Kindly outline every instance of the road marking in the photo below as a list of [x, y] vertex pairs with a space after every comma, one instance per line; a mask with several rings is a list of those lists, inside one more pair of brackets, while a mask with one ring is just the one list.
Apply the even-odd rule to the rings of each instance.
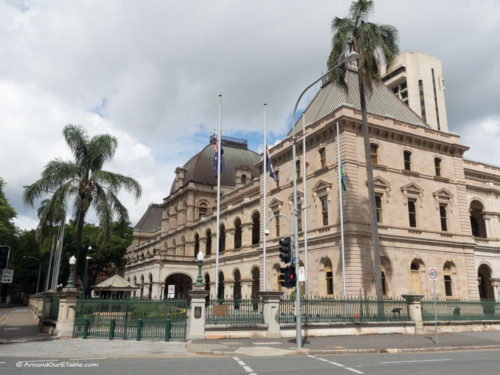
[[233, 357], [233, 358], [245, 371], [249, 373], [249, 375], [257, 375], [253, 370], [237, 357]]
[[346, 367], [344, 365], [334, 362], [330, 361], [329, 363], [335, 365], [339, 367]]
[[79, 361], [96, 360], [104, 360], [108, 358], [104, 357], [96, 357], [94, 358], [79, 358], [69, 359], [69, 361]]
[[16, 309], [18, 310], [14, 310], [11, 312], [18, 313], [22, 313], [29, 312], [29, 310], [27, 309]]
[[7, 316], [7, 314], [3, 314], [0, 318], [0, 322], [1, 324], [3, 319], [4, 320]]
[[346, 366], [339, 363], [331, 361], [329, 361], [325, 359], [313, 356], [314, 355], [308, 355], [308, 357], [319, 360], [324, 362], [328, 362], [330, 364], [334, 365], [338, 367], [342, 367], [349, 371], [359, 374], [364, 374], [363, 372], [349, 367], [344, 367]]
[[278, 342], [255, 342], [252, 344], [257, 345], [279, 345], [282, 343]]
[[59, 360], [57, 359], [48, 359], [46, 360], [29, 360], [31, 361], [24, 360], [18, 361], [21, 362], [25, 363], [42, 362], [55, 362]]
[[5, 330], [3, 331], [18, 331], [22, 329], [19, 327], [8, 327], [3, 329]]
[[448, 361], [452, 361], [452, 359], [426, 359], [422, 360], [417, 360], [399, 361], [392, 361], [380, 362], [383, 364], [390, 364], [402, 363], [406, 363], [425, 362], [429, 362]]

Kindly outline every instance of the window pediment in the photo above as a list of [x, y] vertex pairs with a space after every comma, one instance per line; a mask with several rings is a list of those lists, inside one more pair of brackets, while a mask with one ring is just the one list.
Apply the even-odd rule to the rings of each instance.
[[421, 188], [416, 184], [412, 182], [400, 188], [404, 197], [404, 204], [406, 205], [409, 198], [412, 199], [416, 199], [420, 201], [420, 207], [422, 207], [422, 205], [424, 198], [424, 190]]
[[447, 189], [443, 188], [433, 193], [435, 204], [436, 210], [439, 210], [439, 204], [441, 203], [445, 203], [449, 205], [450, 214], [451, 212], [452, 214], [453, 195]]
[[381, 194], [385, 195], [386, 201], [387, 202], [389, 202], [389, 194], [391, 190], [390, 185], [390, 183], [386, 180], [379, 176], [378, 176], [374, 178], [374, 187], [375, 193]]
[[323, 180], [320, 180], [320, 181], [316, 183], [314, 187], [313, 186], [312, 191], [316, 194], [325, 193], [326, 195], [331, 188], [332, 186], [332, 184]]
[[270, 202], [269, 207], [270, 207], [272, 211], [279, 211], [283, 205], [283, 202], [275, 198], [272, 198], [274, 199]]

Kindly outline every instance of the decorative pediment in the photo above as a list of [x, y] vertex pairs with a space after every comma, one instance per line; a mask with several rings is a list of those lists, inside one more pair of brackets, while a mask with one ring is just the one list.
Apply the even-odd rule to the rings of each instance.
[[330, 201], [330, 193], [332, 186], [332, 184], [323, 180], [319, 180], [315, 185], [312, 190], [313, 192], [313, 199], [315, 204], [317, 205], [318, 201], [318, 196], [326, 196], [328, 200], [329, 203]]
[[314, 193], [318, 193], [324, 191], [325, 191], [325, 193], [331, 189], [332, 185], [332, 184], [323, 180], [319, 180], [313, 188], [312, 190]]
[[449, 208], [450, 213], [452, 213], [453, 197], [454, 199], [453, 194], [450, 193], [447, 189], [443, 188], [433, 193], [435, 204], [436, 210], [439, 210], [439, 204], [441, 203], [445, 203], [449, 206], [448, 210]]
[[416, 199], [420, 201], [420, 207], [422, 207], [424, 196], [424, 190], [417, 185], [417, 184], [412, 182], [400, 188], [404, 197], [404, 203], [406, 206], [408, 199], [408, 198], [412, 198]]
[[269, 203], [269, 207], [270, 207], [272, 211], [279, 211], [283, 205], [283, 202], [275, 198], [273, 198], [273, 200]]
[[386, 180], [379, 176], [378, 176], [373, 179], [374, 184], [374, 189], [376, 193], [383, 194], [385, 195], [386, 201], [388, 204], [389, 200], [389, 195], [391, 190], [390, 185], [390, 183]]
[[[294, 199], [293, 195], [293, 191], [289, 196], [289, 201], [290, 212], [293, 212], [294, 207], [294, 203], [293, 199]], [[303, 203], [304, 197], [304, 196], [303, 192], [297, 191], [297, 203]]]

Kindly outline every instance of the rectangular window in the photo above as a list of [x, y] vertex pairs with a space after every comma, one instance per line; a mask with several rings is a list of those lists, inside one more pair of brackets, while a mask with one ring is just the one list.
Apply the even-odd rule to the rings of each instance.
[[441, 177], [441, 159], [437, 158], [434, 159], [435, 167], [435, 175], [439, 177], [440, 175]]
[[370, 152], [371, 160], [372, 164], [378, 164], [378, 145], [374, 144], [370, 144]]
[[328, 201], [326, 197], [322, 198], [321, 199], [322, 214], [322, 218], [323, 226], [329, 225], [328, 224]]
[[279, 171], [275, 171], [276, 183], [276, 187], [279, 187], [279, 181], [280, 175]]
[[445, 204], [440, 204], [439, 207], [440, 214], [441, 230], [443, 231], [447, 231], [447, 205]]
[[300, 204], [298, 204], [297, 207], [297, 224], [298, 228], [297, 228], [299, 232], [302, 231], [302, 209]]
[[382, 292], [383, 296], [387, 296], [387, 284], [386, 275], [384, 270], [382, 270], [381, 274], [382, 288]]
[[320, 156], [320, 160], [321, 168], [327, 167], [326, 166], [326, 152], [325, 148], [323, 148], [319, 150]]
[[276, 237], [279, 237], [280, 235], [280, 221], [279, 212], [276, 212], [274, 213], [275, 217], [275, 225]]
[[409, 171], [410, 169], [411, 171], [411, 152], [407, 151], [404, 151], [404, 169]]
[[333, 275], [332, 271], [327, 271], [326, 274], [326, 283], [327, 295], [333, 295]]
[[416, 200], [412, 199], [409, 199], [408, 201], [408, 205], [409, 223], [410, 227], [414, 228], [417, 226], [416, 223]]
[[296, 178], [299, 179], [301, 175], [301, 163], [299, 159], [297, 162], [296, 160]]
[[375, 198], [376, 203], [376, 207], [377, 223], [379, 223], [379, 224], [383, 222], [382, 209], [382, 196], [380, 195], [376, 195]]
[[449, 297], [453, 296], [452, 287], [452, 280], [450, 275], [444, 275], [445, 291], [446, 296]]

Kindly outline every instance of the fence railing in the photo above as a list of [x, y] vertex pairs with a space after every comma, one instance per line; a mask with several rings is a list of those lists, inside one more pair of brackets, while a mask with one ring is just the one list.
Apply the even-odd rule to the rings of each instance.
[[99, 336], [103, 337], [127, 339], [131, 338], [139, 340], [143, 338], [159, 339], [186, 340], [186, 323], [187, 319], [186, 310], [187, 304], [185, 300], [140, 301], [130, 300], [105, 300], [87, 299], [77, 301], [73, 337]]
[[[388, 299], [380, 300], [368, 298], [358, 298], [354, 297], [345, 299], [334, 297], [319, 297], [317, 298], [303, 298], [301, 301], [302, 323], [309, 323], [334, 322], [370, 322], [393, 321], [409, 321], [410, 319], [407, 300], [401, 299]], [[283, 299], [280, 304], [280, 323], [294, 323], [296, 318], [295, 300]]]
[[259, 299], [209, 299], [206, 312], [206, 324], [219, 325], [226, 324], [233, 325], [256, 324], [263, 324], [264, 322], [262, 301]]
[[[440, 299], [436, 301], [436, 306], [437, 320], [451, 321], [464, 320], [500, 320], [500, 302], [491, 301], [469, 300], [458, 300]], [[434, 310], [434, 300], [422, 300], [422, 319], [425, 321], [432, 321], [435, 319]]]

